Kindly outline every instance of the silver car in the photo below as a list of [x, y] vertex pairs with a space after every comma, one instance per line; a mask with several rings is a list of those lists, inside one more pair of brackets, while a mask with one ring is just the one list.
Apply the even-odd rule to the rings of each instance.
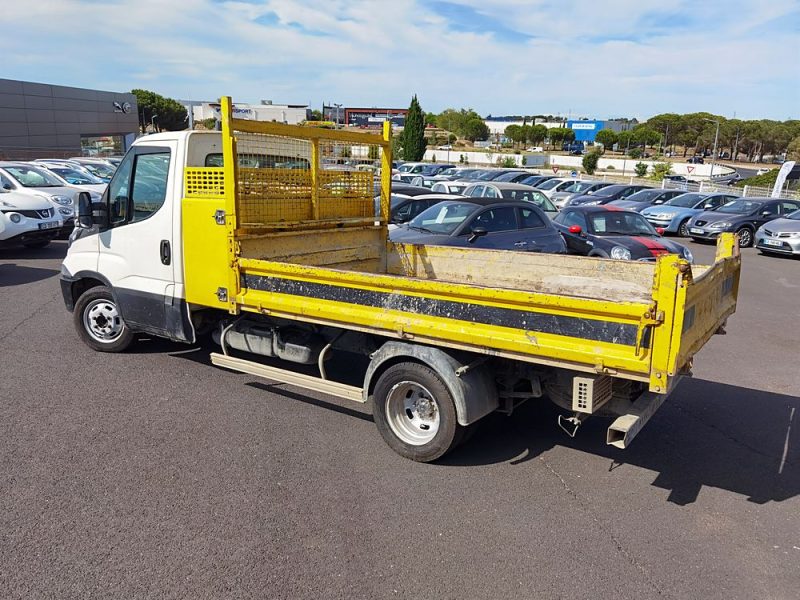
[[800, 255], [800, 210], [788, 214], [784, 217], [770, 221], [759, 228], [755, 233], [756, 247], [763, 253], [768, 253]]

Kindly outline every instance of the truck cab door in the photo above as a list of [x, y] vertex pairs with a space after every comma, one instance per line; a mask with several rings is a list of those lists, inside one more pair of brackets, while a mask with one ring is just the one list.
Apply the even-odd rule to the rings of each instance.
[[98, 270], [110, 283], [124, 321], [135, 331], [141, 331], [180, 341], [192, 341], [193, 333], [185, 301], [174, 296], [176, 272], [182, 267], [173, 261], [173, 246], [181, 240], [173, 240], [173, 204], [180, 201], [181, 171], [177, 155], [177, 141], [160, 141], [134, 146], [122, 161], [106, 191], [107, 222], [99, 234], [99, 251]]

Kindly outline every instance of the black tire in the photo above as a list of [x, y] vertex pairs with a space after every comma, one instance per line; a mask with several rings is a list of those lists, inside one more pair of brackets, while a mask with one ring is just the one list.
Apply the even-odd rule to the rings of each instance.
[[747, 248], [752, 246], [754, 242], [754, 231], [749, 227], [745, 226], [740, 228], [736, 231], [739, 241], [739, 247], [743, 248]]
[[24, 243], [23, 245], [25, 248], [36, 249], [41, 249], [46, 247], [50, 244], [51, 240], [40, 240], [40, 241]]
[[122, 319], [109, 288], [104, 286], [98, 286], [90, 289], [83, 293], [77, 300], [73, 314], [73, 322], [80, 337], [88, 346], [97, 351], [114, 353], [121, 352], [128, 348], [134, 339], [134, 334]]
[[689, 237], [690, 235], [688, 228], [688, 223], [689, 219], [688, 218], [683, 221], [680, 224], [678, 228], [678, 235], [682, 237]]
[[[447, 387], [433, 370], [426, 366], [415, 362], [406, 362], [392, 365], [378, 378], [373, 393], [374, 419], [379, 432], [388, 445], [401, 456], [419, 462], [430, 462], [441, 458], [460, 443], [465, 429], [458, 424], [454, 401]], [[408, 403], [414, 402], [415, 398], [423, 403], [423, 408], [414, 412], [407, 408], [404, 412], [398, 409], [398, 402]], [[424, 419], [420, 420], [419, 414], [436, 415], [435, 434], [430, 426], [426, 431]], [[416, 435], [420, 438], [413, 442], [409, 441]], [[427, 418], [430, 423], [435, 418]]]

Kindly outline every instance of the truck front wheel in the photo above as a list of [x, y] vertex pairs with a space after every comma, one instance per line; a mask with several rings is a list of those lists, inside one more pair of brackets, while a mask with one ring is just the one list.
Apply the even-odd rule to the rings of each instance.
[[104, 352], [122, 352], [131, 344], [134, 338], [133, 332], [123, 321], [118, 308], [108, 287], [99, 286], [90, 289], [80, 296], [75, 305], [73, 317], [75, 326], [82, 340], [94, 350]]
[[432, 369], [419, 363], [405, 362], [391, 366], [381, 375], [376, 383], [373, 394], [375, 423], [383, 438], [392, 449], [402, 456], [418, 462], [431, 462], [443, 456], [458, 444], [463, 434], [463, 428], [458, 423], [453, 397], [446, 386]]

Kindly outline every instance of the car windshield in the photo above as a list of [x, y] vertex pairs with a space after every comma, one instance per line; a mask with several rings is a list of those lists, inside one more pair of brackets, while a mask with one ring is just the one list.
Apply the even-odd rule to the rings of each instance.
[[617, 186], [613, 185], [601, 189], [596, 191], [593, 195], [599, 197], [607, 197], [612, 196], [620, 192], [626, 188], [623, 186]]
[[664, 192], [661, 190], [642, 190], [629, 196], [626, 200], [632, 202], [647, 202], [657, 197]]
[[498, 173], [495, 171], [486, 171], [479, 173], [476, 177], [477, 180], [483, 180], [481, 181], [491, 180], [498, 176]]
[[81, 165], [87, 170], [94, 176], [107, 181], [114, 175], [115, 169], [109, 166], [97, 163], [97, 164], [87, 164]]
[[704, 196], [706, 195], [694, 193], [687, 193], [674, 197], [663, 204], [663, 206], [671, 206], [685, 208], [693, 208], [706, 197]]
[[429, 208], [418, 215], [407, 224], [409, 228], [418, 230], [426, 233], [445, 234], [449, 235], [466, 219], [480, 207], [476, 204], [465, 202], [443, 202]]
[[786, 216], [785, 218], [792, 220], [796, 220], [800, 221], [800, 209], [796, 211], [791, 213], [787, 215]]
[[457, 174], [457, 171], [455, 167], [450, 167], [452, 168], [447, 168], [440, 172], [439, 174], [445, 176], [449, 176]]
[[552, 203], [543, 193], [532, 190], [508, 189], [510, 190], [502, 190], [503, 199], [524, 201], [533, 203], [546, 212], [556, 212], [557, 208]]
[[546, 181], [537, 186], [540, 190], [549, 190], [553, 188], [563, 181], [556, 179], [552, 179], [547, 181]]
[[96, 184], [102, 184], [104, 182], [88, 173], [83, 173], [75, 169], [56, 167], [52, 167], [49, 169], [71, 184], [77, 185]]
[[737, 199], [717, 209], [715, 212], [719, 213], [734, 214], [748, 214], [755, 211], [764, 204], [761, 202], [742, 199]]
[[24, 187], [31, 187], [35, 188], [44, 187], [64, 187], [64, 182], [55, 175], [41, 169], [24, 166], [9, 166], [3, 168]]
[[611, 211], [587, 214], [591, 233], [601, 236], [612, 235], [658, 235], [654, 228], [640, 214], [631, 212]]
[[564, 192], [568, 192], [572, 193], [577, 192], [584, 192], [588, 190], [597, 184], [595, 182], [581, 181], [577, 181], [561, 190]]

